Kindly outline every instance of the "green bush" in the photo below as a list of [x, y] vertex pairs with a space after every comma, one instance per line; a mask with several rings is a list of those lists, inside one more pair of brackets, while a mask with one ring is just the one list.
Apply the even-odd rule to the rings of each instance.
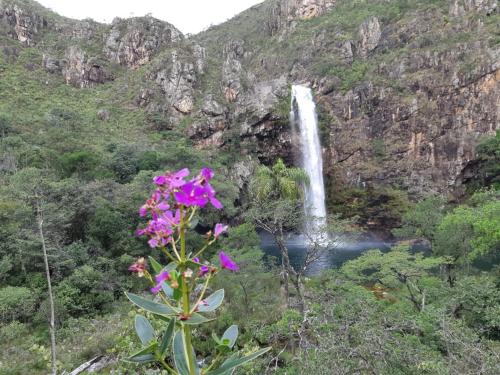
[[446, 207], [445, 204], [445, 199], [439, 196], [426, 197], [423, 201], [417, 203], [402, 216], [402, 224], [400, 228], [393, 230], [394, 234], [400, 237], [409, 238], [420, 238], [422, 237], [432, 242], [434, 239], [437, 227], [444, 217]]
[[26, 321], [31, 318], [37, 307], [38, 295], [31, 290], [25, 287], [18, 287], [8, 286], [0, 289], [0, 322], [10, 322], [15, 320]]
[[61, 303], [71, 316], [80, 316], [84, 314], [92, 315], [102, 310], [114, 300], [111, 285], [107, 285], [109, 282], [105, 277], [103, 273], [98, 271], [91, 266], [85, 265], [76, 269], [73, 274], [63, 280], [56, 288], [56, 297]]
[[66, 153], [59, 157], [60, 168], [61, 168], [64, 177], [70, 177], [76, 173], [81, 176], [84, 176], [96, 168], [99, 163], [99, 160], [96, 155], [92, 152], [83, 150], [67, 153]]

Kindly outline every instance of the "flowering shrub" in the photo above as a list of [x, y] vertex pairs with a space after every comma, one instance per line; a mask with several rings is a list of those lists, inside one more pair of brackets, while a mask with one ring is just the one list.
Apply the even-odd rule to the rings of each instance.
[[149, 267], [145, 258], [139, 259], [128, 268], [140, 277], [146, 277], [151, 283], [152, 299], [130, 293], [125, 293], [130, 301], [145, 312], [152, 319], [159, 320], [165, 328], [158, 333], [145, 315], [136, 315], [135, 328], [143, 346], [139, 351], [129, 357], [130, 361], [142, 363], [157, 362], [171, 374], [182, 375], [231, 375], [235, 368], [267, 352], [270, 348], [262, 349], [245, 356], [240, 355], [234, 348], [238, 333], [238, 327], [232, 324], [220, 338], [213, 332], [214, 348], [217, 353], [210, 361], [197, 359], [192, 343], [192, 327], [211, 321], [211, 317], [206, 315], [214, 312], [222, 303], [224, 296], [224, 290], [220, 289], [208, 296], [206, 295], [210, 282], [222, 268], [236, 273], [240, 268], [223, 251], [219, 253], [219, 267], [202, 260], [203, 253], [210, 246], [228, 229], [228, 225], [216, 224], [213, 230], [207, 233], [204, 245], [195, 252], [186, 248], [186, 237], [189, 229], [193, 227], [196, 213], [209, 204], [220, 210], [222, 205], [210, 183], [214, 175], [211, 169], [204, 167], [194, 179], [186, 180], [190, 173], [187, 168], [174, 173], [157, 176], [153, 179], [156, 188], [152, 195], [139, 210], [140, 217], [150, 217], [146, 227], [137, 231], [137, 235], [146, 236], [150, 247], [160, 249], [170, 261], [165, 267], [149, 256]]

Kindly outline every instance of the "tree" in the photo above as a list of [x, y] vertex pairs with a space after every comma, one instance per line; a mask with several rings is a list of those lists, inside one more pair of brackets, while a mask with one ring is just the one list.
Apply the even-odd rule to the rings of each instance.
[[302, 200], [303, 190], [302, 186], [309, 183], [309, 178], [306, 172], [302, 168], [286, 167], [282, 159], [278, 159], [274, 165], [270, 168], [266, 166], [262, 166], [258, 168], [255, 179], [252, 182], [251, 188], [255, 199], [260, 202], [276, 199], [283, 199], [293, 201]]
[[221, 248], [234, 259], [240, 267], [240, 271], [236, 273], [223, 273], [214, 281], [214, 288], [225, 287], [226, 298], [231, 302], [226, 313], [231, 315], [232, 319], [242, 325], [247, 327], [254, 323], [265, 325], [278, 315], [277, 307], [281, 304], [275, 297], [280, 288], [277, 276], [278, 269], [268, 262], [263, 261], [264, 254], [259, 247], [260, 239], [253, 226], [250, 222], [229, 229], [228, 236], [221, 240]]
[[49, 181], [44, 177], [45, 171], [34, 168], [25, 168], [12, 177], [10, 182], [12, 186], [14, 195], [25, 202], [32, 207], [33, 215], [36, 219], [39, 240], [42, 250], [47, 284], [50, 309], [50, 318], [49, 325], [51, 344], [51, 356], [52, 374], [55, 375], [57, 371], [56, 362], [55, 318], [54, 297], [53, 298], [51, 275], [44, 231], [44, 208], [47, 195], [50, 189]]
[[500, 247], [500, 205], [499, 192], [493, 191], [481, 192], [475, 193], [471, 198], [469, 205], [462, 205], [456, 208], [445, 216], [437, 228], [433, 250], [438, 255], [444, 255], [451, 256], [456, 264], [468, 264], [477, 259], [497, 251]]
[[402, 217], [402, 226], [393, 231], [395, 235], [408, 238], [420, 238], [422, 237], [431, 242], [433, 242], [437, 226], [439, 225], [445, 214], [445, 199], [439, 196], [431, 196], [418, 203], [411, 209], [406, 212]]
[[488, 137], [480, 142], [477, 147], [477, 158], [474, 165], [475, 170], [474, 177], [466, 182], [471, 190], [476, 190], [481, 187], [488, 186], [492, 186], [498, 188], [500, 185], [500, 131], [497, 130], [495, 137]]
[[272, 235], [280, 251], [281, 257], [281, 276], [287, 302], [290, 306], [289, 281], [294, 284], [299, 300], [299, 308], [303, 311], [304, 303], [300, 286], [300, 277], [291, 265], [285, 240], [285, 230], [298, 228], [304, 219], [304, 214], [302, 209], [303, 185], [309, 183], [309, 178], [305, 171], [299, 168], [287, 167], [282, 160], [278, 159], [276, 163], [270, 168], [266, 166], [259, 167], [250, 187], [251, 199], [251, 207], [247, 211], [246, 215], [256, 226]]
[[434, 257], [424, 257], [422, 253], [412, 254], [409, 250], [409, 245], [401, 245], [395, 247], [389, 252], [384, 254], [379, 250], [371, 250], [365, 253], [358, 258], [348, 262], [342, 267], [341, 272], [350, 279], [362, 284], [374, 285], [379, 284], [386, 288], [393, 289], [398, 289], [401, 283], [406, 287], [407, 293], [406, 298], [411, 301], [417, 311], [423, 311], [425, 307], [427, 295], [425, 286], [421, 281], [424, 276], [428, 276], [428, 272], [433, 269], [438, 268], [444, 262], [444, 258]]

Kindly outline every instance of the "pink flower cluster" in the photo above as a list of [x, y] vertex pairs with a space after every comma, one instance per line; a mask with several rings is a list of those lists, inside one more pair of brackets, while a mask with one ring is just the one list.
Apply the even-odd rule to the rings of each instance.
[[[139, 210], [140, 217], [150, 216], [150, 220], [145, 228], [136, 231], [137, 235], [149, 237], [148, 243], [150, 247], [166, 249], [167, 245], [171, 244], [179, 261], [183, 261], [175, 249], [175, 244], [191, 220], [196, 208], [203, 208], [209, 203], [217, 209], [221, 209], [222, 205], [216, 197], [216, 193], [210, 184], [214, 174], [210, 168], [203, 168], [197, 176], [190, 180], [186, 180], [190, 173], [186, 168], [173, 173], [167, 173], [153, 178], [156, 189], [151, 196]], [[169, 282], [171, 288], [177, 288], [179, 284], [178, 277], [163, 270], [161, 273], [155, 276], [156, 284], [151, 289], [152, 293], [156, 294], [161, 290], [163, 283]], [[217, 272], [217, 268], [210, 265], [201, 263], [200, 259], [195, 256], [192, 260], [198, 268], [197, 277], [202, 278], [209, 274]], [[208, 244], [204, 248], [216, 241], [227, 230], [229, 226], [218, 223], [207, 235]], [[222, 250], [219, 254], [219, 261], [222, 269], [226, 269], [234, 272], [239, 270], [238, 265], [227, 255]], [[129, 270], [141, 276], [146, 274], [145, 258], [141, 258], [130, 266]], [[183, 273], [183, 277], [190, 278], [194, 271], [188, 269]]]
[[[141, 217], [145, 217], [148, 213], [152, 216], [146, 227], [137, 231], [136, 235], [146, 235], [149, 239], [148, 243], [152, 248], [165, 246], [172, 241], [172, 236], [181, 219], [181, 212], [180, 207], [195, 207], [204, 208], [209, 202], [217, 209], [224, 207], [216, 197], [216, 192], [209, 183], [214, 175], [213, 171], [209, 168], [203, 168], [200, 172], [198, 176], [190, 180], [186, 180], [190, 173], [189, 169], [185, 168], [173, 173], [169, 173], [154, 177], [153, 181], [157, 188], [143, 206], [138, 210]], [[216, 237], [226, 229], [221, 223], [216, 226]]]

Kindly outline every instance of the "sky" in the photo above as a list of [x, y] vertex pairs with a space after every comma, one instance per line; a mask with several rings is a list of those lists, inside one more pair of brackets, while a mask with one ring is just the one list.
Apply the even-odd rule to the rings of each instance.
[[263, 0], [36, 0], [41, 4], [61, 15], [72, 18], [78, 19], [91, 18], [99, 22], [109, 23], [116, 17], [125, 18], [135, 16], [143, 16], [149, 13], [154, 17], [168, 22], [172, 24], [185, 34], [190, 33], [194, 34], [212, 25], [221, 23], [244, 10], [256, 4], [263, 2]]

